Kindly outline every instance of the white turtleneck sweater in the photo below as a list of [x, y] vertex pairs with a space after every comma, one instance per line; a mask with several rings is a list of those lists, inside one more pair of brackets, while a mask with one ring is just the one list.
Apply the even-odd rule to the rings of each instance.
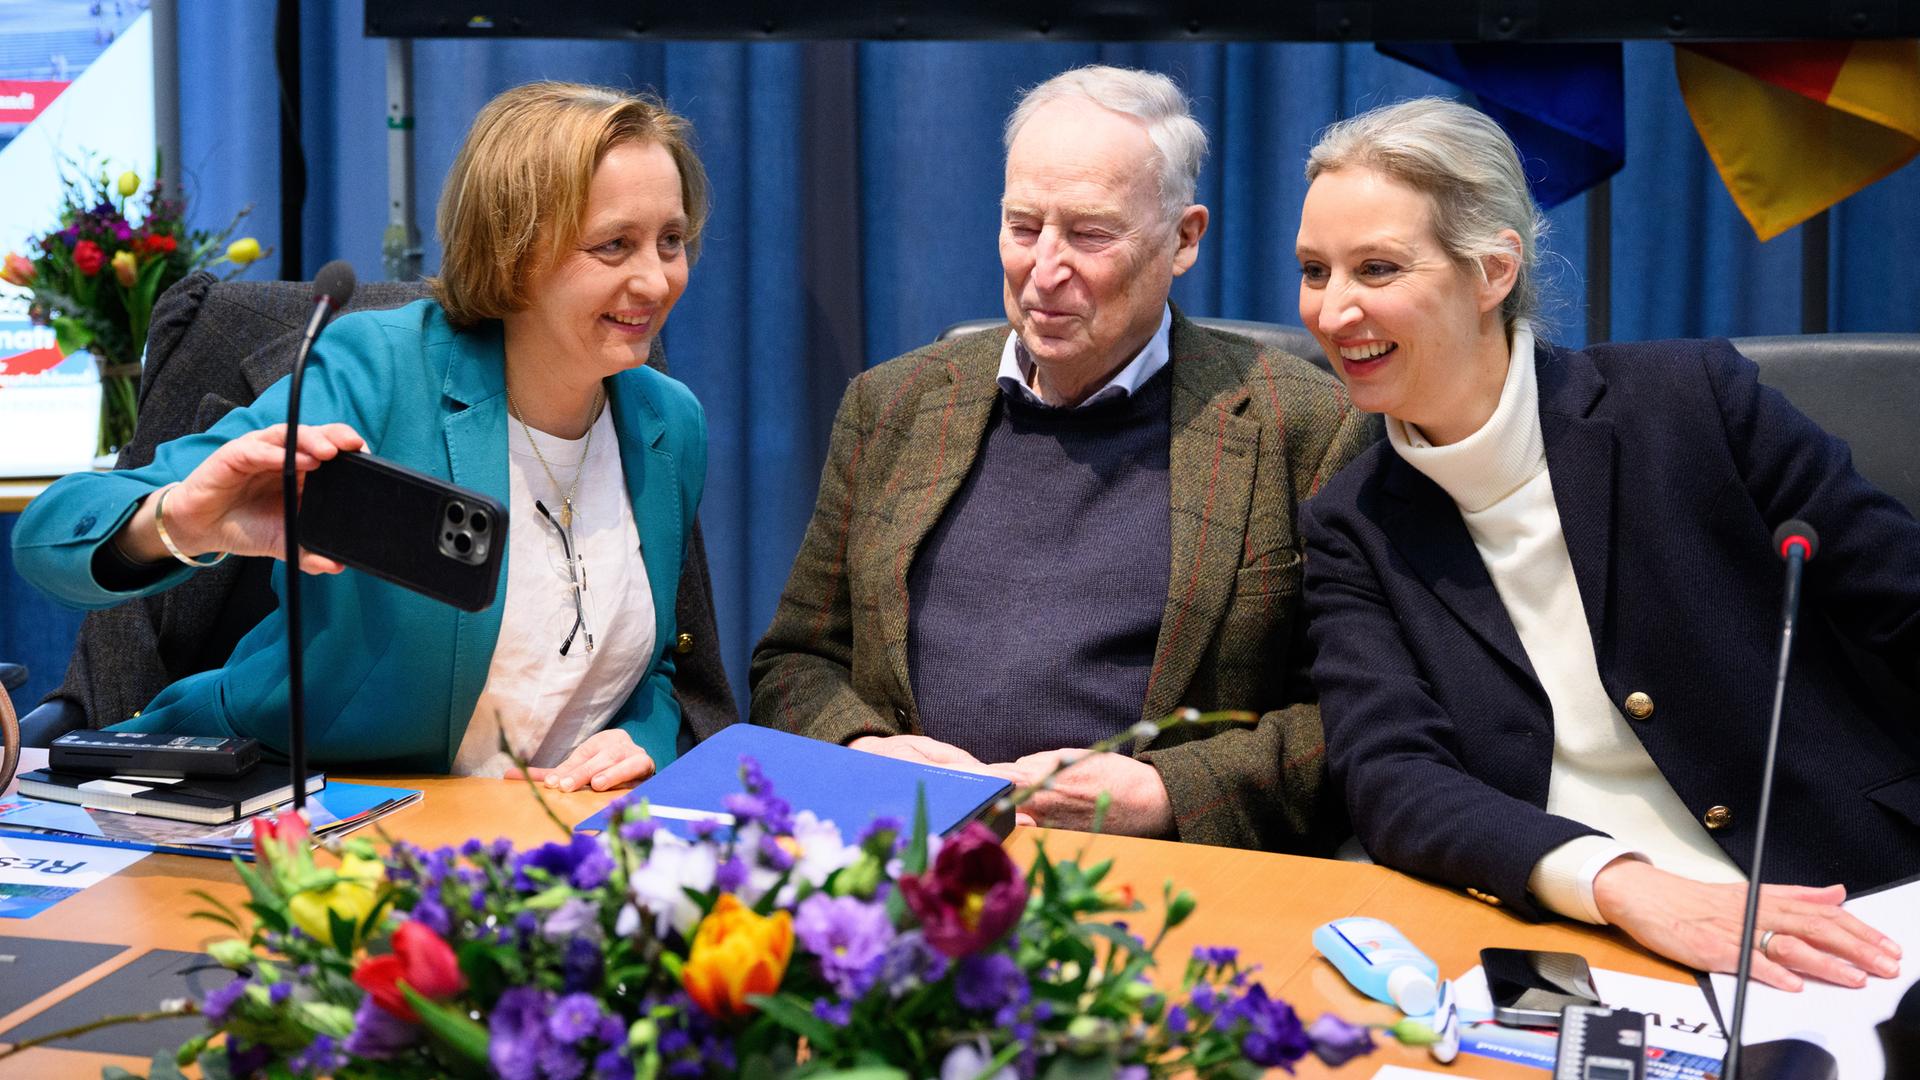
[[1565, 916], [1601, 924], [1592, 882], [1606, 865], [1621, 857], [1641, 857], [1670, 872], [1707, 882], [1742, 882], [1745, 876], [1708, 835], [1661, 774], [1603, 686], [1552, 490], [1540, 422], [1533, 333], [1524, 321], [1515, 327], [1507, 374], [1496, 411], [1480, 429], [1457, 443], [1436, 448], [1415, 427], [1388, 416], [1385, 427], [1393, 450], [1437, 484], [1454, 500], [1551, 705], [1554, 746], [1546, 811], [1586, 824], [1609, 835], [1581, 837], [1553, 849], [1536, 864], [1528, 882], [1531, 893], [1545, 906]]

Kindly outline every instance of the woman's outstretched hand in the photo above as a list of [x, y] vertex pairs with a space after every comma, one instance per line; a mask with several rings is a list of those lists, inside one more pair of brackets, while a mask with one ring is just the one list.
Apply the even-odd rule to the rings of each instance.
[[[286, 445], [286, 426], [279, 424], [239, 436], [220, 447], [180, 482], [165, 490], [165, 528], [181, 553], [191, 557], [223, 553], [284, 558], [285, 542], [281, 481]], [[338, 423], [299, 428], [295, 467], [299, 483], [317, 466], [342, 452], [362, 450], [366, 442], [350, 426]], [[172, 558], [160, 537], [155, 519], [161, 492], [150, 495], [114, 539], [125, 554], [139, 562], [160, 562]], [[307, 573], [338, 573], [345, 567], [332, 559], [302, 551], [299, 567]]]

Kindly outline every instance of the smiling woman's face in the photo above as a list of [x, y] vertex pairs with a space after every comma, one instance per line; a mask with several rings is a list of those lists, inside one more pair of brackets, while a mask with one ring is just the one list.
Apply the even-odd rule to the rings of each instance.
[[533, 281], [531, 305], [504, 318], [510, 336], [533, 342], [577, 371], [597, 379], [645, 364], [653, 340], [688, 283], [688, 260], [685, 246], [688, 229], [678, 169], [668, 149], [656, 143], [623, 143], [607, 151], [593, 174], [577, 243], [555, 254], [552, 264]]
[[1405, 183], [1369, 169], [1352, 167], [1322, 173], [1312, 184], [1304, 202], [1296, 250], [1301, 269], [1299, 313], [1346, 384], [1357, 408], [1415, 424], [1435, 443], [1450, 443], [1478, 429], [1497, 402], [1506, 369], [1505, 331], [1498, 308], [1511, 286], [1511, 275], [1496, 275], [1493, 282], [1445, 252], [1433, 228], [1433, 199]]

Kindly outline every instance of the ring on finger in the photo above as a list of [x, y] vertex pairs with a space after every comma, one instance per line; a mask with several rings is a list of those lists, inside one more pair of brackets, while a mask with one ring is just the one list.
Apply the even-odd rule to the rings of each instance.
[[1757, 944], [1758, 951], [1762, 954], [1770, 957], [1769, 947], [1777, 932], [1777, 931], [1769, 929], [1762, 932]]

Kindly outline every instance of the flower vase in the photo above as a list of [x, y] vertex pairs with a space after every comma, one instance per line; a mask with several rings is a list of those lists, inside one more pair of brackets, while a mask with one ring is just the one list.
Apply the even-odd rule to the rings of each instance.
[[140, 363], [127, 363], [96, 353], [96, 361], [100, 372], [101, 407], [96, 458], [111, 458], [132, 439], [138, 412], [138, 384], [142, 369]]

